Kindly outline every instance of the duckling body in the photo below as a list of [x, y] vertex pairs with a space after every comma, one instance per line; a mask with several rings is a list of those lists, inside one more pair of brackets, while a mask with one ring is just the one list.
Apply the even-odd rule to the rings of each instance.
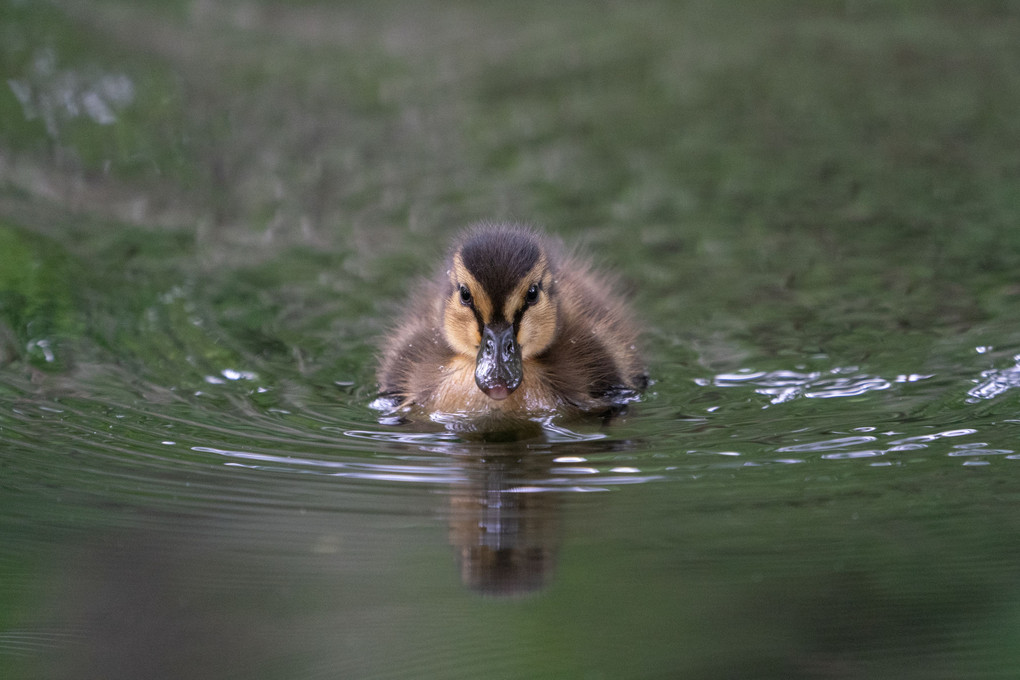
[[453, 414], [484, 423], [527, 418], [546, 413], [576, 413], [607, 411], [633, 398], [648, 382], [636, 347], [637, 331], [622, 299], [615, 294], [609, 281], [596, 273], [584, 261], [562, 253], [558, 245], [529, 228], [508, 224], [481, 225], [466, 232], [455, 244], [441, 275], [421, 286], [405, 317], [383, 349], [378, 375], [382, 395], [399, 407], [432, 415]]

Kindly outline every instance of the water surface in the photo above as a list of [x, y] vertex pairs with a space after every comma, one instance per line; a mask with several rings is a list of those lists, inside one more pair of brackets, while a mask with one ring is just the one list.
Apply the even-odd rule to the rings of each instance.
[[[1018, 198], [1020, 15], [1003, 3], [643, 3], [639, 6], [527, 3], [514, 11], [471, 3], [104, 2], [6, 3], [0, 28], [0, 510], [0, 673], [3, 677], [380, 678], [1010, 678], [1020, 662], [1020, 415], [1020, 316]], [[375, 349], [410, 290], [461, 227], [478, 219], [524, 219], [541, 225], [618, 273], [644, 323], [652, 387], [614, 422], [550, 420], [533, 438], [497, 444], [469, 440], [438, 425], [392, 424], [373, 410]]]

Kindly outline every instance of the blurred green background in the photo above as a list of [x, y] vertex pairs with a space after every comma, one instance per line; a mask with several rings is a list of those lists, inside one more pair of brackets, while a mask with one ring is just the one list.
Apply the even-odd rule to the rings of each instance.
[[[685, 323], [655, 324], [668, 336], [710, 326], [782, 345], [774, 330], [792, 323], [853, 324], [855, 333], [972, 323], [1015, 302], [1018, 191], [1018, 16], [1009, 2], [524, 3], [508, 7], [496, 3], [22, 2], [2, 4], [0, 119], [2, 211], [8, 243], [4, 277], [21, 302], [6, 302], [8, 354], [35, 340], [78, 333], [73, 301], [46, 303], [46, 331], [26, 331], [25, 306], [39, 305], [39, 286], [114, 287], [164, 277], [157, 287], [212, 281], [210, 300], [246, 340], [268, 321], [278, 322], [262, 351], [293, 345], [326, 316], [378, 316], [374, 300], [399, 298], [410, 272], [423, 272], [453, 232], [478, 219], [521, 219], [578, 240], [629, 274], [643, 308], [656, 323], [684, 310]], [[29, 278], [17, 254], [51, 247], [66, 253]], [[877, 305], [895, 306], [879, 324], [870, 312]], [[295, 305], [317, 306], [322, 314], [287, 313]], [[261, 302], [262, 316], [251, 319], [250, 302]], [[288, 297], [287, 288], [301, 287], [301, 302]]]

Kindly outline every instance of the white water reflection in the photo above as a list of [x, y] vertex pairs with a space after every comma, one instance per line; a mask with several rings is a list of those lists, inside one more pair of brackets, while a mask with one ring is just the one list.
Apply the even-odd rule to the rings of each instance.
[[981, 377], [976, 386], [968, 390], [967, 404], [995, 398], [1009, 390], [1020, 386], [1020, 354], [1013, 356], [1014, 365], [1003, 369], [991, 369], [981, 372]]
[[735, 373], [718, 374], [711, 379], [695, 379], [696, 383], [702, 386], [728, 387], [751, 386], [756, 393], [771, 397], [770, 404], [774, 405], [800, 398], [821, 399], [859, 396], [869, 392], [886, 390], [896, 383], [911, 383], [931, 378], [931, 375], [911, 374], [901, 374], [889, 379], [860, 372], [855, 366], [833, 368], [826, 371], [801, 372], [789, 370], [767, 371], [754, 371], [750, 369], [743, 369]]
[[[965, 428], [957, 428], [929, 434], [905, 437], [889, 438], [896, 437], [897, 433], [889, 432], [874, 436], [856, 436], [827, 439], [777, 448], [777, 452], [819, 452], [822, 460], [838, 460], [870, 458], [927, 449], [935, 442], [942, 440], [973, 435], [978, 433], [977, 429]], [[992, 455], [1004, 455], [1008, 458], [1019, 458], [1012, 449], [991, 448], [985, 442], [969, 442], [952, 445], [947, 453], [948, 457], [963, 457], [974, 458]]]
[[[278, 473], [313, 474], [359, 480], [420, 484], [441, 486], [463, 484], [466, 480], [462, 457], [475, 458], [484, 453], [485, 449], [461, 445], [429, 446], [428, 442], [435, 443], [441, 435], [429, 433], [410, 433], [403, 441], [420, 445], [419, 453], [397, 458], [376, 458], [361, 461], [339, 460], [309, 456], [206, 446], [192, 446], [192, 451], [225, 457], [227, 466]], [[527, 481], [527, 486], [531, 491], [542, 490], [564, 492], [606, 491], [613, 487], [667, 479], [662, 474], [647, 474], [634, 465], [622, 466], [612, 460], [604, 464], [576, 465], [588, 461], [583, 456], [550, 457], [536, 450], [529, 456], [550, 461], [542, 477]], [[354, 436], [379, 435], [385, 433], [353, 432]], [[495, 455], [506, 455], [495, 449]]]
[[444, 464], [435, 460], [423, 461], [417, 464], [404, 461], [396, 462], [375, 461], [361, 462], [297, 456], [288, 454], [277, 454], [202, 446], [194, 446], [193, 451], [219, 455], [229, 458], [227, 465], [279, 472], [314, 473], [340, 477], [380, 481], [440, 484], [456, 483], [464, 480], [458, 467], [451, 463]]
[[840, 449], [873, 442], [877, 439], [872, 436], [858, 436], [856, 437], [847, 437], [817, 442], [813, 442], [783, 447], [776, 449], [780, 452], [795, 452], [818, 451], [825, 451], [833, 449]]

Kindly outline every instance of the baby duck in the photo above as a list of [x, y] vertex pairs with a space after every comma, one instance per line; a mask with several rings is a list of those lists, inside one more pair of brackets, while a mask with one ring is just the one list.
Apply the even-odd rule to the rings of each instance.
[[482, 429], [553, 413], [609, 413], [635, 398], [648, 382], [636, 345], [637, 331], [623, 301], [613, 292], [611, 282], [593, 271], [585, 261], [563, 253], [557, 244], [528, 227], [511, 224], [482, 224], [468, 230], [456, 241], [441, 275], [423, 286], [407, 314], [383, 349], [378, 375], [382, 395], [397, 409], [428, 414], [440, 420], [449, 414], [467, 419]]

